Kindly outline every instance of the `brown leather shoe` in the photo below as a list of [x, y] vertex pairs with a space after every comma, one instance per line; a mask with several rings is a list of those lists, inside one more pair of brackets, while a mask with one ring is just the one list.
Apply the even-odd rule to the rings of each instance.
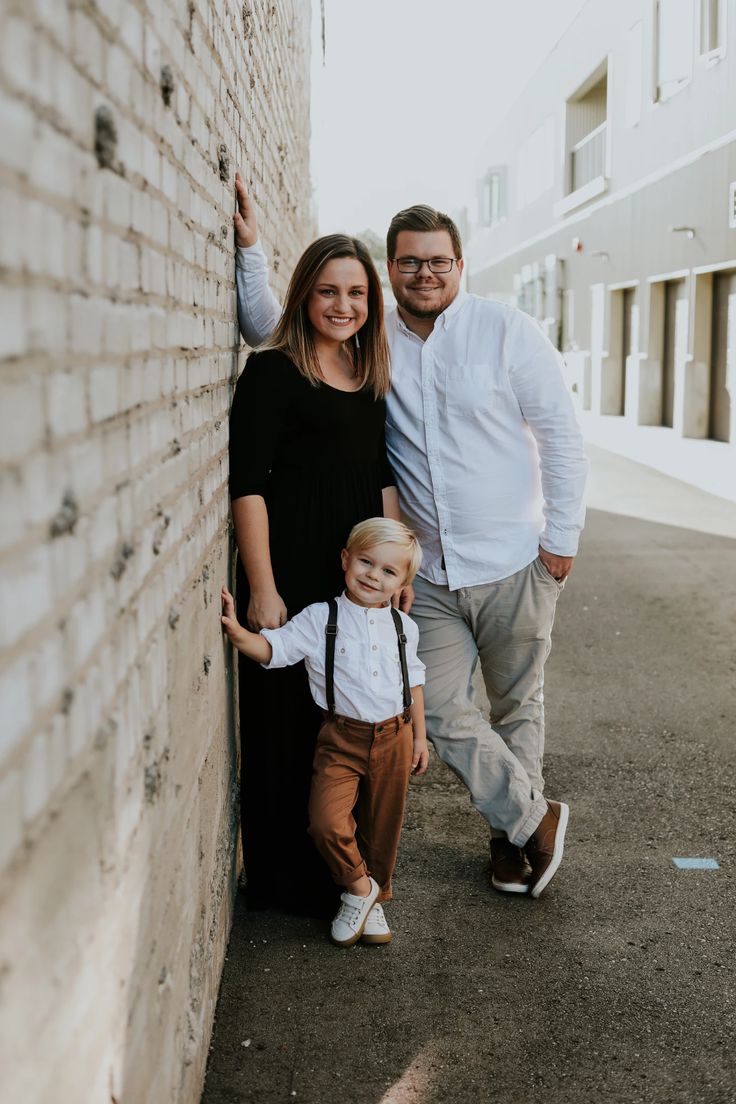
[[549, 800], [546, 814], [525, 846], [524, 850], [532, 868], [530, 893], [533, 898], [538, 898], [549, 883], [560, 865], [564, 848], [564, 839], [569, 817], [569, 808], [567, 804]]
[[528, 894], [531, 874], [531, 869], [521, 848], [514, 846], [508, 839], [492, 837], [490, 846], [492, 871], [491, 884], [496, 890], [506, 893], [523, 894]]

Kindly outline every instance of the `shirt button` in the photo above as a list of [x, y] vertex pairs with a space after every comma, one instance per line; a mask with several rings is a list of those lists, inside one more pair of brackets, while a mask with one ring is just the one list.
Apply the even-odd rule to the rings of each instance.
[[374, 624], [374, 619], [369, 619], [369, 624]]
[[345, 649], [343, 646], [340, 650], [340, 651], [343, 655], [345, 653]]
[[378, 675], [378, 671], [374, 671], [373, 674], [374, 677], [377, 677]]
[[372, 645], [372, 650], [377, 650], [377, 645], [373, 644], [375, 645]]

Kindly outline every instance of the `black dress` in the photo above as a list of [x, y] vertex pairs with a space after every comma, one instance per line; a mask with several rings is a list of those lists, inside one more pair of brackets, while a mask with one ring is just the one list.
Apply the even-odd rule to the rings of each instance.
[[[382, 488], [396, 484], [386, 457], [384, 433], [385, 403], [366, 391], [344, 392], [324, 384], [312, 386], [284, 354], [272, 350], [251, 354], [236, 387], [230, 419], [230, 498], [256, 494], [264, 497], [268, 512], [271, 560], [277, 589], [291, 617], [311, 603], [328, 600], [344, 588], [340, 554], [352, 526], [363, 519], [383, 515]], [[251, 907], [281, 906], [289, 910], [318, 915], [334, 911], [338, 892], [307, 833], [307, 807], [314, 749], [322, 714], [311, 698], [304, 664], [270, 671], [241, 655], [239, 659], [241, 750], [241, 817], [247, 900]], [[242, 566], [238, 561], [237, 590], [239, 617], [244, 620], [250, 593]]]

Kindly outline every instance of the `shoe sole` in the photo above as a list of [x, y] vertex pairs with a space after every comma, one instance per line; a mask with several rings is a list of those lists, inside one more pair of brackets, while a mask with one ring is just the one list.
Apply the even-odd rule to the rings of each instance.
[[504, 883], [496, 880], [495, 876], [491, 876], [491, 885], [496, 891], [507, 894], [528, 895], [530, 891], [529, 885], [520, 883]]
[[365, 917], [359, 929], [350, 939], [343, 941], [335, 939], [330, 932], [329, 938], [334, 945], [340, 947], [348, 947], [352, 946], [362, 938], [364, 926], [367, 922], [370, 911], [375, 903], [380, 892], [380, 887], [377, 886], [375, 895], [373, 897], [368, 908], [367, 908]]
[[532, 887], [530, 892], [533, 898], [538, 898], [547, 886], [558, 869], [561, 862], [564, 850], [564, 840], [569, 818], [569, 805], [560, 802], [560, 812], [558, 828], [556, 834], [553, 855], [549, 865], [540, 878]]
[[392, 933], [387, 933], [389, 934], [379, 935], [364, 934], [360, 937], [362, 943], [369, 945], [384, 945], [389, 943], [392, 939]]

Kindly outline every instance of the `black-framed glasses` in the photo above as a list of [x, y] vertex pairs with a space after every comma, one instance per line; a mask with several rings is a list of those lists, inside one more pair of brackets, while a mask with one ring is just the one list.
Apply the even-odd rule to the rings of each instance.
[[429, 259], [421, 259], [409, 256], [394, 259], [399, 272], [408, 274], [412, 273], [415, 274], [419, 272], [425, 263], [431, 273], [446, 273], [451, 271], [455, 262], [455, 258], [443, 257], [436, 257]]

